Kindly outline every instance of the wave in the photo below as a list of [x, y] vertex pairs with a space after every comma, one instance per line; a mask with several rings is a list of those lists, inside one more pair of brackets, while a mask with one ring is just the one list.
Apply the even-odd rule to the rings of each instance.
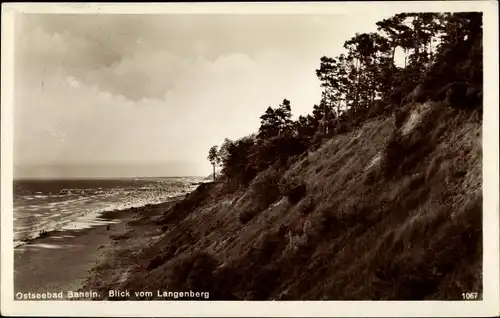
[[98, 219], [100, 214], [107, 211], [120, 210], [165, 202], [174, 197], [193, 191], [198, 186], [192, 183], [198, 178], [149, 178], [147, 179], [90, 181], [86, 180], [34, 182], [17, 182], [14, 200], [14, 236], [15, 246], [19, 246], [39, 236], [40, 231], [50, 232], [60, 230], [69, 230], [77, 228], [83, 228], [100, 224], [102, 220]]
[[[137, 200], [132, 202], [126, 201], [110, 202], [98, 205], [99, 207], [81, 210], [80, 212], [75, 213], [74, 209], [70, 207], [59, 210], [58, 213], [52, 214], [50, 213], [45, 215], [38, 213], [29, 216], [37, 218], [36, 222], [30, 225], [18, 226], [15, 229], [14, 248], [18, 248], [39, 237], [42, 230], [48, 234], [55, 231], [76, 230], [89, 228], [101, 225], [116, 223], [116, 221], [110, 220], [104, 220], [99, 217], [104, 213], [110, 211], [121, 211], [133, 208], [139, 208], [151, 204], [157, 204], [166, 202], [175, 197], [185, 194], [181, 192], [175, 192], [154, 200], [150, 199]], [[18, 219], [19, 223], [23, 221]], [[77, 200], [71, 200], [74, 202]]]

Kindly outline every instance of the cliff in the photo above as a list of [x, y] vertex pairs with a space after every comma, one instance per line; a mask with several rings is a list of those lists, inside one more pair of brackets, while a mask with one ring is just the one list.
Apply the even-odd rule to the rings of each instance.
[[235, 190], [223, 182], [201, 184], [194, 192], [164, 211], [156, 221], [162, 228], [162, 233], [157, 240], [134, 256], [133, 272], [112, 289], [146, 290], [209, 291], [211, 299], [308, 300], [332, 299], [337, 300], [385, 300], [460, 299], [463, 291], [481, 291], [482, 245], [481, 119], [478, 113], [450, 107], [444, 102], [409, 103], [398, 116], [380, 116], [366, 122], [353, 131], [335, 136], [322, 144], [317, 150], [308, 152], [286, 169], [270, 168], [260, 173], [247, 188]]

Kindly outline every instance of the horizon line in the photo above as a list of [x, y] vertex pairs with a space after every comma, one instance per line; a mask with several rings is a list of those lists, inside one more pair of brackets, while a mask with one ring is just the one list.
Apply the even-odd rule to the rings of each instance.
[[93, 176], [85, 177], [87, 176], [57, 177], [13, 177], [13, 181], [30, 180], [85, 180], [106, 179], [134, 179], [157, 178], [189, 178], [187, 177], [204, 178], [208, 177], [211, 175], [206, 176], [202, 175], [177, 175], [175, 176]]

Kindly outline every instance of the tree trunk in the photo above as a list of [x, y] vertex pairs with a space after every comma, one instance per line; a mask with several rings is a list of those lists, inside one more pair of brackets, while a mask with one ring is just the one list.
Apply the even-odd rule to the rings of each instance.
[[375, 94], [375, 90], [374, 83], [371, 84], [373, 85], [372, 88], [370, 100], [370, 107], [372, 107], [374, 103]]
[[429, 61], [432, 61], [432, 36], [429, 40]]
[[324, 111], [322, 122], [323, 120], [323, 129], [322, 134], [325, 135], [327, 134], [327, 127], [326, 123], [327, 119], [327, 102], [325, 99], [324, 106], [323, 112]]
[[356, 74], [356, 80], [355, 97], [355, 101], [354, 105], [353, 114], [355, 114], [357, 109], [359, 105], [359, 84], [361, 64], [361, 60], [359, 60], [357, 61]]
[[432, 53], [433, 55], [432, 48], [432, 34], [429, 40], [429, 57], [427, 70], [430, 70], [432, 63], [432, 56], [433, 58]]
[[216, 178], [215, 169], [215, 164], [213, 164], [213, 177], [214, 183]]

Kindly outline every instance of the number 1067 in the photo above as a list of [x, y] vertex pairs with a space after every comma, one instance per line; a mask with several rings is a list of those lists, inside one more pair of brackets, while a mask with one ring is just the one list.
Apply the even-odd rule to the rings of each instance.
[[478, 299], [478, 293], [476, 292], [472, 292], [468, 293], [462, 293], [462, 298], [465, 300], [474, 300]]

